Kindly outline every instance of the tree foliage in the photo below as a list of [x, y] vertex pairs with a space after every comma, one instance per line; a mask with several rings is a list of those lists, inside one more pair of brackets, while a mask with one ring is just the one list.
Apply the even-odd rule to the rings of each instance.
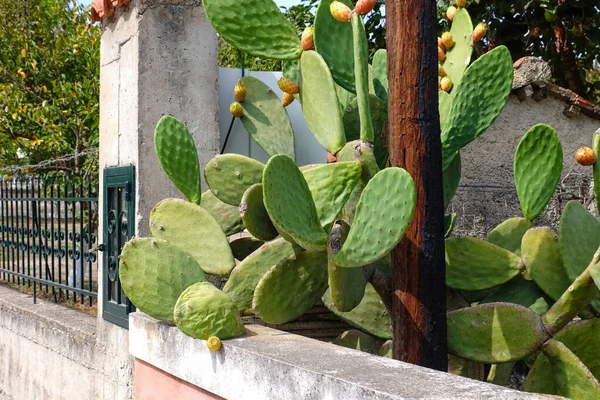
[[[504, 45], [508, 47], [514, 60], [527, 56], [537, 56], [549, 62], [553, 72], [553, 77], [557, 84], [570, 89], [594, 102], [600, 102], [600, 72], [599, 68], [600, 40], [600, 8], [597, 0], [469, 0], [466, 5], [475, 23], [485, 21], [489, 27], [487, 37], [479, 51], [485, 51], [499, 45]], [[448, 6], [454, 4], [454, 0], [438, 0], [438, 13], [442, 23], [440, 32], [448, 29], [445, 13]]]
[[[74, 1], [66, 0], [0, 0], [0, 111], [0, 167], [13, 165], [36, 164], [42, 161], [61, 158], [76, 153], [81, 153], [98, 147], [99, 104], [99, 56], [100, 34], [98, 27], [88, 26], [89, 11]], [[93, 155], [56, 163], [46, 168], [78, 173], [97, 169], [97, 156]]]

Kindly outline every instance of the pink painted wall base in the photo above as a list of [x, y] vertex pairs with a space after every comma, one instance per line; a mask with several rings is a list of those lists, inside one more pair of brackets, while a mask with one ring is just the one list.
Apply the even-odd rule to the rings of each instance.
[[171, 375], [143, 361], [135, 359], [135, 400], [224, 400], [223, 398]]

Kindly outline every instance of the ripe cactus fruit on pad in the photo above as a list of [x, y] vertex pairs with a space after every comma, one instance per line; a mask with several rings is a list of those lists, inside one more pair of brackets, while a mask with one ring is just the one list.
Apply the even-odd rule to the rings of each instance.
[[194, 204], [178, 199], [166, 199], [156, 205], [150, 214], [150, 229], [154, 237], [167, 240], [193, 256], [205, 273], [226, 277], [236, 264], [226, 237], [217, 221], [203, 208]]
[[298, 58], [302, 51], [301, 44], [295, 29], [281, 12], [274, 0], [203, 0], [203, 8], [212, 26], [223, 39], [235, 47], [260, 57], [281, 60], [290, 60]]
[[598, 381], [575, 354], [564, 344], [557, 340], [551, 339], [542, 346], [543, 353], [548, 357], [553, 374], [556, 390], [558, 395], [565, 396], [574, 400], [595, 399], [600, 398], [600, 384]]
[[241, 79], [247, 89], [247, 94], [245, 100], [242, 105], [244, 109], [244, 114], [240, 119], [245, 128], [256, 142], [271, 156], [278, 154], [285, 154], [294, 159], [294, 136], [292, 126], [288, 115], [278, 96], [265, 84], [257, 78], [251, 76], [247, 76]]
[[575, 280], [586, 268], [591, 261], [595, 253], [600, 246], [600, 221], [594, 216], [578, 201], [573, 200], [568, 202], [563, 210], [559, 223], [559, 236], [558, 240], [561, 254], [563, 259], [563, 264], [571, 281]]
[[529, 229], [533, 227], [533, 223], [525, 218], [516, 217], [510, 218], [504, 221], [494, 228], [488, 235], [486, 239], [489, 242], [505, 249], [517, 255], [521, 255], [521, 248], [522, 238]]
[[173, 309], [180, 295], [187, 287], [198, 282], [207, 280], [205, 274], [192, 256], [171, 243], [157, 238], [134, 238], [126, 243], [120, 256], [119, 275], [122, 287], [126, 295], [138, 309], [159, 320], [174, 321]]
[[324, 250], [320, 252], [303, 252], [285, 259], [269, 269], [261, 279], [255, 289], [253, 301], [253, 311], [264, 321], [268, 323], [279, 324], [291, 321], [301, 316], [315, 304], [327, 289], [327, 254]]
[[[331, 73], [336, 83], [349, 92], [355, 93], [354, 66], [353, 60], [354, 46], [352, 35], [352, 28], [349, 23], [339, 22], [331, 15], [330, 6], [334, 0], [321, 0], [315, 14], [314, 35], [314, 41], [316, 50], [323, 58], [331, 69]], [[352, 9], [353, 3], [349, 0], [339, 0]]]
[[200, 169], [196, 146], [192, 137], [186, 126], [175, 118], [171, 116], [163, 116], [157, 124], [155, 131], [154, 140], [155, 150], [162, 168], [169, 178], [188, 200], [194, 203], [200, 203], [201, 197], [200, 174]]
[[244, 226], [241, 218], [239, 214], [239, 208], [225, 203], [221, 201], [209, 190], [202, 194], [201, 199], [201, 206], [211, 214], [219, 224], [226, 236], [229, 236], [244, 230]]
[[334, 155], [344, 146], [346, 141], [342, 119], [339, 109], [335, 86], [329, 67], [323, 58], [315, 51], [307, 51], [302, 53], [301, 62], [301, 89], [300, 94], [303, 113], [309, 128], [321, 146]]
[[554, 231], [550, 228], [544, 227], [531, 229], [523, 236], [521, 249], [522, 251], [522, 257], [526, 265], [529, 275], [537, 285], [550, 297], [556, 301], [568, 288], [571, 282], [563, 265], [558, 243]]
[[446, 240], [446, 282], [449, 287], [462, 290], [479, 290], [491, 288], [506, 282], [518, 275], [525, 268], [522, 260], [514, 254], [493, 244], [471, 237], [457, 237]]
[[534, 220], [544, 209], [550, 200], [560, 179], [563, 165], [563, 155], [562, 146], [556, 132], [549, 125], [539, 124], [531, 128], [522, 138], [517, 148], [514, 159], [514, 175], [518, 198], [524, 215], [528, 220]]
[[241, 216], [245, 226], [249, 233], [259, 240], [268, 241], [273, 239], [278, 236], [278, 232], [273, 225], [263, 204], [263, 197], [262, 184], [256, 184], [251, 186], [246, 190], [239, 208], [239, 212]]
[[458, 9], [452, 22], [450, 33], [454, 41], [454, 45], [446, 51], [446, 57], [442, 65], [447, 74], [455, 85], [459, 83], [463, 75], [471, 60], [473, 49], [471, 35], [473, 31], [473, 25], [469, 14], [466, 9]]
[[303, 175], [308, 185], [322, 226], [328, 225], [333, 222], [348, 199], [352, 191], [356, 185], [362, 173], [362, 168], [359, 162], [354, 161], [352, 162], [337, 162], [320, 166], [303, 171]]
[[446, 169], [449, 163], [456, 152], [482, 134], [493, 122], [502, 110], [512, 89], [513, 71], [512, 58], [507, 48], [503, 46], [498, 46], [491, 51], [487, 52], [470, 65], [464, 73], [462, 79], [454, 88], [452, 92], [452, 103], [450, 115], [442, 133], [442, 145], [443, 169]]
[[454, 355], [471, 360], [488, 364], [502, 363], [519, 360], [535, 352], [548, 337], [541, 319], [537, 314], [525, 307], [507, 303], [491, 303], [452, 311], [447, 314], [448, 332], [448, 351]]
[[343, 267], [357, 267], [366, 265], [383, 257], [401, 240], [412, 219], [416, 201], [416, 194], [414, 182], [408, 172], [401, 168], [391, 167], [378, 172], [368, 183], [364, 189], [357, 204], [353, 222], [348, 237], [341, 250], [334, 259], [337, 264]]
[[322, 298], [324, 305], [331, 311], [347, 323], [371, 335], [384, 339], [392, 339], [391, 325], [391, 321], [388, 313], [380, 297], [370, 283], [367, 283], [363, 298], [359, 305], [349, 312], [342, 312], [337, 309], [333, 303], [331, 297], [330, 288], [326, 291]]
[[178, 328], [185, 334], [193, 338], [205, 340], [213, 336], [224, 339], [240, 336], [246, 332], [238, 310], [233, 302], [229, 299], [227, 295], [208, 282], [199, 282], [186, 289], [179, 298], [174, 308], [175, 322]]
[[279, 238], [264, 244], [257, 250], [248, 256], [240, 263], [235, 267], [230, 276], [223, 289], [236, 305], [241, 312], [249, 312], [252, 308], [252, 301], [255, 289], [263, 275], [273, 266], [294, 254], [293, 245], [283, 238]]
[[220, 200], [230, 205], [239, 206], [244, 193], [250, 186], [257, 183], [261, 183], [264, 165], [260, 162], [244, 156], [236, 154], [225, 154], [214, 157], [207, 164], [204, 173], [206, 181], [214, 195]]
[[365, 274], [362, 268], [342, 268], [337, 265], [334, 260], [335, 255], [339, 252], [348, 235], [349, 227], [343, 220], [338, 220], [333, 226], [328, 241], [328, 281], [332, 303], [339, 311], [346, 312], [350, 311], [356, 307], [361, 301], [363, 297], [366, 285], [366, 281]]
[[263, 199], [265, 207], [274, 225], [280, 233], [291, 238], [302, 247], [308, 250], [324, 250], [327, 242], [327, 235], [321, 226], [315, 205], [307, 183], [294, 161], [285, 155], [278, 155], [271, 158], [264, 169], [263, 180]]

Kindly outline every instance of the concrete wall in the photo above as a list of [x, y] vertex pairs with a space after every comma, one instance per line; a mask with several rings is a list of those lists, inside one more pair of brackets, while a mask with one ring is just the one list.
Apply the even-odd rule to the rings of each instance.
[[383, 400], [418, 399], [470, 400], [493, 399], [541, 399], [539, 396], [460, 377], [382, 357], [255, 325], [248, 325], [246, 336], [224, 341], [221, 349], [216, 352], [208, 350], [205, 341], [192, 339], [171, 325], [159, 322], [141, 313], [132, 313], [130, 317], [130, 352], [136, 359], [136, 368], [140, 365], [144, 369], [143, 374], [136, 373], [136, 394], [140, 385], [144, 385], [147, 365], [151, 365], [157, 382], [156, 390], [163, 390], [163, 386], [184, 390], [181, 385], [193, 384], [199, 388], [196, 393], [199, 399], [212, 398], [207, 396], [206, 391], [230, 400], [243, 399], [360, 399]]
[[[600, 126], [600, 121], [581, 114], [571, 118], [562, 114], [566, 104], [563, 100], [550, 96], [539, 101], [528, 98], [522, 102], [515, 95], [511, 95], [505, 109], [490, 128], [481, 136], [461, 151], [462, 161], [462, 179], [456, 195], [450, 207], [451, 211], [457, 213], [457, 225], [453, 234], [461, 235], [465, 234], [483, 237], [496, 225], [509, 217], [522, 216], [514, 184], [513, 171], [513, 159], [516, 148], [523, 135], [536, 123], [545, 123], [550, 125], [557, 131], [563, 146], [563, 182], [549, 206], [537, 220], [535, 224], [556, 226], [562, 209], [567, 201], [573, 198], [589, 198], [590, 184], [592, 177], [591, 168], [582, 167], [575, 162], [574, 155], [576, 149], [583, 145], [591, 146], [592, 135]], [[595, 207], [592, 202], [592, 208], [595, 213]]]
[[123, 353], [117, 354], [106, 346], [107, 340], [121, 340], [115, 336], [108, 338], [100, 332], [96, 317], [39, 299], [37, 304], [33, 304], [32, 297], [0, 285], [0, 400], [81, 399], [104, 399], [108, 400], [121, 399], [131, 399], [133, 395], [132, 377], [130, 373], [129, 356], [126, 347]]

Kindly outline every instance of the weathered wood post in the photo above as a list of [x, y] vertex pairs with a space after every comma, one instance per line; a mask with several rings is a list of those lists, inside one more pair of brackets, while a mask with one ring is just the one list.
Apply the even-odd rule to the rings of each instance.
[[417, 190], [417, 204], [413, 220], [405, 237], [392, 253], [393, 270], [392, 327], [394, 338], [394, 358], [404, 361], [440, 370], [447, 370], [445, 275], [444, 244], [444, 220], [440, 129], [438, 109], [436, 41], [437, 35], [436, 0], [399, 0], [386, 2], [389, 97], [389, 151], [391, 164], [406, 169], [414, 178]]

